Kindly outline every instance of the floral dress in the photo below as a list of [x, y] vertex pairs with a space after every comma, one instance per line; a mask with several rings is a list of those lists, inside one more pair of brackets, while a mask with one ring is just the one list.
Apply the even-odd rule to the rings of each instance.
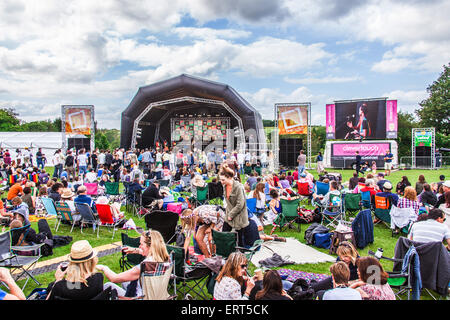
[[359, 288], [366, 293], [369, 297], [364, 299], [365, 300], [395, 300], [395, 295], [391, 288], [389, 284], [385, 283], [387, 284], [381, 285], [366, 284], [360, 287]]

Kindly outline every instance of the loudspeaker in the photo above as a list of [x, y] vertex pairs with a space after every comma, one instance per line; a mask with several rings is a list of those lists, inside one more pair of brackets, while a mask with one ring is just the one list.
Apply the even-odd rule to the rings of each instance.
[[431, 147], [423, 146], [417, 146], [415, 147], [416, 157], [416, 166], [423, 167], [431, 167]]
[[285, 139], [281, 138], [279, 146], [279, 164], [286, 167], [297, 167], [297, 158], [300, 152], [303, 148], [303, 143], [302, 139]]
[[79, 150], [83, 148], [87, 151], [90, 151], [90, 138], [68, 138], [68, 149], [74, 148], [77, 150]]

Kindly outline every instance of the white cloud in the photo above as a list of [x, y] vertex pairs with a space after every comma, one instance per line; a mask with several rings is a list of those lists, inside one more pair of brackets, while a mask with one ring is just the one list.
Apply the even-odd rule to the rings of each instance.
[[391, 100], [397, 100], [398, 110], [401, 111], [412, 113], [419, 108], [419, 103], [428, 97], [428, 94], [426, 90], [415, 90], [407, 91], [399, 90], [395, 90], [388, 93], [384, 93], [383, 96], [387, 97]]
[[248, 31], [235, 29], [220, 29], [204, 28], [182, 27], [177, 27], [172, 31], [176, 34], [181, 38], [190, 38], [207, 39], [214, 39], [218, 38], [225, 39], [235, 39], [246, 38], [250, 37], [252, 33]]
[[318, 78], [314, 77], [306, 78], [290, 78], [288, 77], [284, 78], [284, 81], [294, 84], [328, 84], [341, 83], [352, 82], [357, 81], [363, 79], [359, 76], [344, 77], [330, 76], [326, 76], [328, 77]]

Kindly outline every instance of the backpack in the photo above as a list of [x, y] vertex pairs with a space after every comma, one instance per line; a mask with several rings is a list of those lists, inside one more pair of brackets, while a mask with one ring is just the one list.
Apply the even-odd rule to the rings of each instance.
[[292, 297], [293, 300], [314, 300], [315, 291], [311, 288], [311, 284], [306, 280], [301, 278], [298, 278], [293, 284], [291, 288], [287, 291], [288, 295]]
[[328, 233], [330, 232], [326, 233], [316, 233], [314, 236], [315, 242], [315, 246], [321, 248], [329, 249], [331, 244], [331, 239], [332, 233]]
[[314, 240], [314, 235], [317, 233], [328, 233], [329, 231], [329, 229], [319, 223], [315, 222], [309, 226], [305, 232], [304, 239], [305, 239], [307, 244], [310, 245], [314, 244], [315, 238]]

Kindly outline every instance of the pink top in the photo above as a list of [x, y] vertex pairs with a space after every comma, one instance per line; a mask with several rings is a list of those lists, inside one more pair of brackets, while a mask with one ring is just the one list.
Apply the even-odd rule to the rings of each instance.
[[395, 295], [391, 288], [389, 284], [385, 283], [387, 284], [381, 285], [366, 284], [363, 286], [359, 287], [361, 290], [365, 292], [369, 296], [366, 300], [395, 300]]

